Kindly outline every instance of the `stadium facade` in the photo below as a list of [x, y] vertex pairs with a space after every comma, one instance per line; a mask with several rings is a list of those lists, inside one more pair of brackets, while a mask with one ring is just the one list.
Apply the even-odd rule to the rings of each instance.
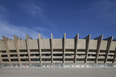
[[64, 35], [62, 39], [53, 39], [53, 36], [51, 32], [51, 38], [49, 39], [43, 39], [40, 35], [39, 33], [38, 38], [39, 39], [33, 39], [27, 35], [26, 34], [26, 39], [22, 39], [14, 35], [14, 40], [8, 38], [4, 36], [2, 40], [0, 38], [0, 67], [116, 67], [116, 41], [112, 39], [114, 38], [112, 36], [108, 38], [104, 39], [103, 40], [103, 35], [100, 36], [94, 39], [91, 39], [91, 35], [90, 34], [86, 37], [83, 39], [79, 39], [79, 34], [78, 34], [72, 39], [66, 39], [66, 32]]

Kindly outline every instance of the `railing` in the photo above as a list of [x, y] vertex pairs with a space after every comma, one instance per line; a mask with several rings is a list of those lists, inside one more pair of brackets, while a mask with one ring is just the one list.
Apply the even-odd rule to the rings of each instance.
[[30, 63], [32, 64], [26, 63], [19, 63], [21, 64], [17, 63], [10, 63], [12, 64], [8, 63], [0, 63], [0, 66], [1, 68], [4, 67], [2, 68], [7, 67], [20, 67], [24, 68], [29, 67], [44, 67], [42, 68], [46, 67], [44, 68], [48, 67], [46, 68], [53, 68], [51, 67], [58, 68], [56, 67], [61, 68], [116, 68], [116, 63], [112, 64], [114, 63]]

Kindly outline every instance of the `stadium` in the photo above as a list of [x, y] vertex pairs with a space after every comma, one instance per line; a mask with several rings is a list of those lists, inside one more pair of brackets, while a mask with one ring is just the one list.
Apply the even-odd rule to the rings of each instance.
[[103, 35], [100, 36], [95, 38], [96, 39], [91, 39], [91, 34], [90, 34], [86, 37], [83, 39], [79, 39], [79, 34], [78, 34], [72, 39], [67, 39], [66, 37], [66, 33], [64, 33], [64, 35], [62, 39], [55, 39], [54, 40], [53, 35], [51, 32], [51, 38], [49, 39], [43, 39], [38, 33], [38, 39], [32, 39], [30, 36], [26, 35], [26, 39], [22, 39], [14, 35], [14, 40], [10, 39], [7, 37], [3, 36], [1, 40], [0, 41], [0, 67], [39, 67], [59, 67], [78, 68], [88, 68], [90, 67], [99, 68], [111, 67], [115, 68], [116, 66], [116, 41], [112, 39], [114, 38], [112, 36], [105, 39], [103, 39]]

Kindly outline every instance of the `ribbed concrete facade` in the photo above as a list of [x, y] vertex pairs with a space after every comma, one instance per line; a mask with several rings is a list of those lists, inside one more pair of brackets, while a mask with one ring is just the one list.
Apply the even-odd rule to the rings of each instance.
[[14, 40], [8, 38], [4, 36], [2, 40], [0, 40], [0, 66], [3, 67], [10, 67], [14, 66], [23, 67], [43, 67], [62, 66], [60, 67], [64, 66], [64, 67], [68, 65], [72, 67], [79, 67], [76, 65], [80, 64], [81, 67], [83, 65], [87, 67], [87, 64], [94, 66], [101, 64], [103, 65], [107, 64], [106, 65], [110, 66], [110, 65], [115, 67], [116, 61], [116, 41], [112, 39], [114, 38], [112, 36], [108, 38], [104, 39], [103, 40], [103, 35], [100, 36], [94, 39], [91, 39], [91, 35], [89, 35], [83, 39], [79, 39], [79, 34], [78, 34], [72, 39], [67, 39], [65, 33], [62, 39], [54, 39], [52, 33], [51, 35], [51, 39], [44, 39], [39, 35], [38, 34], [38, 39], [33, 39], [27, 35], [26, 34], [26, 39], [21, 39], [18, 37], [14, 35]]

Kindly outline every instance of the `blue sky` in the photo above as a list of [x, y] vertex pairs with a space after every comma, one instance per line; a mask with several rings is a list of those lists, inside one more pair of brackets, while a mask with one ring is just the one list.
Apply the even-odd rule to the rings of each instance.
[[16, 35], [24, 39], [26, 34], [30, 35], [33, 38], [38, 38], [38, 33], [40, 33], [43, 38], [50, 38], [51, 33], [53, 33], [54, 38], [62, 38], [64, 33], [68, 34], [65, 36], [68, 38], [73, 38], [78, 32], [80, 36], [80, 38], [83, 38], [89, 34], [93, 35], [91, 37], [92, 39], [103, 34], [104, 36], [104, 38], [106, 38], [110, 36], [114, 36], [115, 39], [116, 37], [116, 0], [0, 0], [0, 37], [1, 39], [3, 34], [4, 35], [10, 38], [13, 38], [13, 35]]

